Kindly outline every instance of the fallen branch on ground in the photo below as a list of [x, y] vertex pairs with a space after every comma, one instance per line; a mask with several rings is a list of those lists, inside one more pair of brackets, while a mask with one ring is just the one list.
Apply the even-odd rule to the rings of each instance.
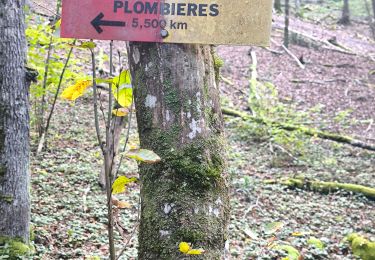
[[225, 77], [221, 75], [220, 77], [221, 81], [231, 86], [235, 85], [234, 84], [232, 81], [227, 78], [225, 78]]
[[270, 184], [279, 184], [287, 186], [291, 188], [296, 188], [325, 193], [327, 193], [339, 190], [343, 190], [363, 195], [370, 199], [375, 200], [375, 189], [361, 185], [346, 183], [331, 182], [315, 181], [301, 179], [291, 178], [286, 179], [282, 179], [276, 180], [275, 179], [267, 180], [263, 183]]
[[274, 54], [280, 55], [284, 54], [284, 51], [279, 51], [266, 47], [261, 47], [264, 49]]
[[375, 151], [375, 145], [363, 142], [355, 139], [351, 137], [337, 134], [323, 131], [316, 129], [303, 126], [294, 125], [270, 120], [263, 118], [249, 115], [247, 113], [228, 108], [222, 108], [222, 113], [230, 116], [239, 117], [244, 120], [248, 120], [260, 124], [266, 125], [277, 128], [289, 131], [298, 131], [306, 135], [320, 138], [337, 142], [342, 143], [348, 144], [352, 146], [372, 151]]
[[292, 79], [291, 81], [292, 83], [309, 84], [316, 84], [325, 85], [327, 83], [341, 81], [341, 82], [345, 82], [348, 80], [344, 79], [334, 79], [318, 80], [313, 80], [297, 79]]
[[[288, 55], [293, 58], [301, 69], [305, 69], [305, 67], [301, 62], [287, 47], [282, 44], [281, 45], [281, 46]], [[272, 39], [271, 38], [272, 43], [276, 44], [277, 45], [278, 45], [277, 42]]]
[[[318, 49], [318, 48], [322, 48], [337, 52], [342, 53], [349, 55], [356, 55], [364, 57], [365, 57], [369, 56], [355, 52], [349, 48], [341, 44], [337, 43], [337, 45], [332, 44], [332, 43], [325, 39], [321, 39], [317, 37], [291, 29], [289, 29], [290, 39], [291, 37], [292, 42], [303, 47], [312, 47]], [[276, 26], [276, 28], [284, 29], [283, 28], [283, 26]]]

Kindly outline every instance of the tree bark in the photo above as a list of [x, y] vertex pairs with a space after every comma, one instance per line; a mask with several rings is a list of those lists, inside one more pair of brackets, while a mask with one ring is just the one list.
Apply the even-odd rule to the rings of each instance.
[[350, 15], [349, 4], [349, 0], [344, 0], [343, 3], [343, 7], [342, 16], [340, 20], [339, 21], [340, 24], [346, 25], [350, 24]]
[[300, 0], [295, 0], [295, 15], [296, 17], [300, 16], [300, 12], [301, 2]]
[[152, 165], [140, 164], [141, 194], [141, 216], [139, 238], [139, 259], [189, 259], [179, 251], [178, 246], [181, 241], [192, 243], [193, 248], [203, 248], [206, 252], [195, 259], [221, 259], [224, 254], [224, 249], [227, 238], [227, 225], [229, 217], [229, 206], [228, 187], [226, 182], [223, 128], [223, 123], [219, 100], [219, 91], [215, 79], [214, 60], [211, 46], [175, 44], [141, 43], [129, 43], [129, 58], [132, 74], [137, 118], [141, 147], [152, 150], [162, 158], [162, 162]]
[[25, 70], [26, 49], [24, 13], [24, 0], [13, 0], [11, 1], [0, 1], [0, 217], [0, 245], [6, 243], [11, 246], [20, 246], [23, 248], [10, 248], [11, 253], [17, 254], [24, 249], [19, 243], [23, 242], [27, 244], [29, 240], [30, 201], [29, 196], [29, 124], [28, 87]]
[[281, 4], [281, 0], [274, 0], [274, 8], [276, 12], [281, 13], [282, 13]]
[[290, 7], [289, 0], [285, 0], [285, 19], [284, 36], [284, 45], [287, 49], [289, 46], [289, 13]]
[[[109, 151], [109, 158], [113, 165], [112, 166], [112, 174], [117, 168], [117, 167], [116, 163], [115, 163], [119, 148], [119, 144], [122, 131], [127, 120], [127, 117], [123, 117], [113, 116], [111, 121], [111, 125], [109, 133], [110, 133], [110, 137], [109, 138], [110, 142], [108, 146], [110, 148]], [[103, 163], [99, 177], [99, 185], [104, 189], [106, 188], [105, 173], [105, 163]]]

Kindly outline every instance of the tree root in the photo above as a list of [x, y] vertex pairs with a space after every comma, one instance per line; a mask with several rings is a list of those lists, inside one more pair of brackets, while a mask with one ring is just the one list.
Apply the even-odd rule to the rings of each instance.
[[364, 141], [357, 140], [351, 137], [337, 134], [323, 131], [316, 129], [303, 126], [294, 125], [270, 120], [264, 118], [252, 116], [244, 112], [243, 112], [228, 108], [222, 108], [222, 113], [230, 116], [239, 117], [246, 121], [252, 121], [256, 123], [266, 125], [277, 128], [289, 131], [298, 131], [306, 135], [320, 138], [337, 142], [342, 143], [348, 144], [352, 146], [372, 151], [375, 151], [375, 145], [363, 142]]
[[276, 179], [267, 180], [263, 183], [270, 184], [279, 184], [287, 186], [291, 188], [296, 188], [326, 193], [339, 190], [343, 190], [363, 195], [372, 200], [375, 200], [375, 188], [372, 188], [361, 185], [346, 183], [331, 182], [315, 181], [301, 179], [291, 178], [286, 179], [282, 179], [274, 180]]

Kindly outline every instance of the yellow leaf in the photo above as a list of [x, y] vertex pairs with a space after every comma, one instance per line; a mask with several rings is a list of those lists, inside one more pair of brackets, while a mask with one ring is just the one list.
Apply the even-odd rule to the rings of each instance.
[[65, 99], [73, 101], [84, 94], [85, 90], [91, 85], [91, 80], [79, 80], [81, 81], [77, 81], [74, 85], [68, 87], [62, 92], [61, 97]]
[[126, 189], [126, 187], [125, 187], [128, 183], [135, 182], [137, 179], [133, 177], [132, 178], [128, 178], [125, 176], [119, 176], [114, 182], [112, 186], [112, 194], [114, 194], [123, 193]]
[[144, 149], [131, 149], [133, 150], [129, 150], [125, 155], [126, 156], [129, 158], [131, 158], [141, 162], [148, 163], [150, 164], [159, 162], [161, 159], [157, 154], [150, 150]]
[[119, 117], [123, 117], [127, 115], [129, 113], [129, 109], [127, 108], [121, 107], [123, 108], [114, 109], [112, 110], [112, 114]]
[[52, 29], [55, 29], [56, 30], [60, 28], [61, 26], [61, 18], [59, 19], [52, 25]]
[[118, 103], [123, 107], [127, 108], [131, 106], [132, 102], [132, 97], [133, 93], [131, 85], [126, 85], [128, 86], [118, 87], [112, 86], [112, 91], [115, 98]]
[[189, 250], [186, 254], [191, 255], [199, 255], [203, 253], [205, 251], [202, 249], [193, 249]]
[[190, 249], [190, 245], [186, 242], [181, 242], [179, 245], [179, 249], [182, 253], [186, 254]]
[[192, 249], [189, 244], [190, 243], [185, 242], [181, 242], [179, 245], [179, 248], [180, 252], [181, 252], [188, 255], [199, 255], [205, 252], [204, 251], [203, 249]]
[[130, 106], [132, 102], [132, 95], [133, 93], [131, 83], [131, 77], [130, 72], [129, 70], [125, 70], [121, 72], [119, 76], [113, 78], [112, 83], [113, 83], [112, 90], [114, 96], [117, 101], [121, 106], [126, 108]]
[[113, 78], [112, 82], [118, 87], [123, 87], [125, 85], [130, 85], [131, 83], [131, 75], [129, 70], [123, 70], [120, 74], [119, 76]]

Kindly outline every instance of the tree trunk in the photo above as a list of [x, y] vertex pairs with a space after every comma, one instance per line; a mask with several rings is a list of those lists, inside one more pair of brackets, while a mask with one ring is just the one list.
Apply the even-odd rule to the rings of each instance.
[[285, 19], [284, 36], [284, 45], [287, 49], [288, 48], [289, 42], [289, 11], [290, 9], [289, 0], [285, 0]]
[[[111, 121], [110, 134], [110, 138], [109, 136], [110, 144], [107, 146], [110, 147], [109, 153], [109, 157], [110, 159], [113, 163], [112, 169], [112, 173], [117, 170], [117, 166], [115, 162], [116, 161], [116, 157], [118, 153], [121, 134], [124, 127], [125, 122], [127, 121], [127, 117], [123, 117], [113, 116]], [[105, 176], [105, 164], [103, 161], [103, 163], [99, 177], [99, 185], [103, 188], [101, 189], [105, 189], [106, 185]]]
[[296, 17], [300, 16], [300, 12], [301, 2], [300, 0], [295, 0], [295, 15]]
[[[29, 119], [28, 96], [28, 85], [26, 81], [25, 67], [26, 51], [26, 43], [24, 29], [24, 0], [13, 0], [11, 1], [0, 1], [0, 120], [0, 237], [0, 256], [3, 250], [9, 250], [10, 255], [17, 255], [26, 253], [28, 247], [21, 242], [28, 244], [29, 238], [30, 203], [29, 194]], [[1, 249], [3, 244], [7, 244], [11, 247], [7, 249]]]
[[375, 19], [375, 0], [372, 0], [372, 5], [373, 11], [374, 21]]
[[343, 5], [342, 17], [341, 18], [339, 21], [340, 24], [346, 25], [350, 24], [350, 15], [349, 4], [349, 0], [344, 0]]
[[141, 147], [153, 150], [162, 158], [162, 162], [152, 165], [140, 164], [141, 194], [141, 217], [139, 237], [139, 259], [189, 259], [178, 250], [179, 242], [190, 242], [194, 248], [202, 248], [207, 251], [198, 259], [221, 259], [224, 254], [224, 247], [227, 240], [227, 225], [229, 217], [229, 201], [225, 170], [224, 142], [222, 116], [220, 108], [218, 86], [215, 81], [214, 59], [211, 46], [175, 44], [129, 43], [129, 57], [134, 89], [136, 111]]
[[277, 13], [281, 13], [282, 12], [281, 5], [281, 0], [274, 0], [274, 8]]

